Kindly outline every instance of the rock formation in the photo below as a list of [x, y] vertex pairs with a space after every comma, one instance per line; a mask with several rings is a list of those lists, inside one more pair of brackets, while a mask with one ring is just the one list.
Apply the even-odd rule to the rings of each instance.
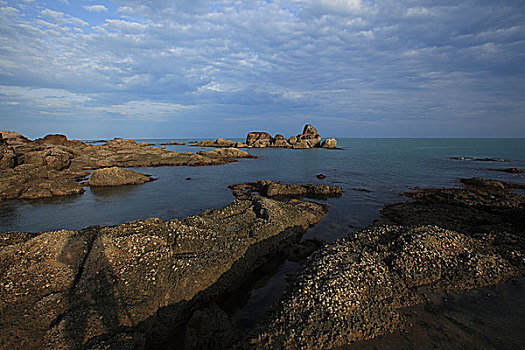
[[[74, 140], [69, 140], [63, 135], [48, 135], [43, 138], [32, 141], [17, 133], [1, 131], [0, 148], [0, 201], [15, 198], [24, 198], [31, 199], [82, 193], [84, 189], [76, 182], [90, 174], [84, 170], [112, 167], [177, 166], [183, 165], [192, 166], [215, 165], [228, 163], [234, 161], [237, 156], [234, 152], [229, 152], [227, 156], [223, 155], [219, 152], [209, 154], [179, 153], [143, 144], [138, 144], [134, 141], [117, 138], [102, 145], [93, 145]], [[247, 158], [244, 151], [240, 156]]]
[[331, 149], [337, 148], [337, 140], [333, 138], [326, 139], [322, 144], [321, 141], [321, 137], [318, 133], [317, 129], [308, 123], [303, 129], [303, 133], [296, 136], [292, 136], [287, 140], [282, 134], [277, 134], [274, 138], [268, 132], [248, 132], [245, 143], [222, 139], [201, 141], [192, 145], [193, 146], [206, 147], [231, 147], [242, 148], [246, 147], [251, 148], [260, 148], [273, 147], [284, 148], [305, 149], [317, 147], [321, 147]]
[[239, 158], [258, 158], [255, 156], [251, 156], [248, 152], [235, 148], [219, 148], [209, 151], [201, 151], [197, 152], [197, 154], [212, 157], [221, 157], [234, 158], [232, 159]]
[[91, 174], [89, 181], [86, 183], [90, 186], [99, 187], [113, 186], [128, 185], [132, 185], [146, 183], [154, 180], [150, 176], [136, 172], [132, 170], [115, 167], [107, 168], [94, 170]]
[[[209, 314], [224, 320], [224, 313], [211, 304], [241, 285], [255, 269], [291, 242], [297, 241], [305, 229], [321, 220], [325, 212], [324, 207], [314, 203], [292, 200], [287, 204], [261, 197], [254, 197], [250, 200], [236, 201], [221, 209], [209, 210], [199, 215], [180, 220], [163, 221], [159, 219], [140, 220], [113, 227], [94, 226], [78, 231], [63, 230], [39, 233], [0, 233], [0, 348], [26, 349], [33, 348], [58, 349], [74, 349], [81, 348], [98, 349], [159, 347], [179, 330], [186, 330], [186, 336], [200, 344], [213, 341], [199, 334], [200, 339], [194, 340], [191, 330], [205, 327], [203, 317]], [[215, 324], [213, 330], [228, 328]]]
[[489, 180], [482, 181], [478, 179], [466, 189], [430, 189], [406, 194], [416, 201], [387, 206], [381, 211], [382, 220], [365, 229], [350, 235], [313, 253], [308, 259], [303, 271], [297, 276], [267, 318], [242, 343], [258, 349], [279, 348], [314, 349], [343, 348], [353, 342], [373, 338], [402, 328], [408, 332], [411, 326], [405, 324], [399, 308], [425, 303], [429, 292], [440, 294], [448, 290], [466, 290], [494, 284], [523, 274], [525, 268], [525, 197], [508, 191]]
[[250, 198], [255, 192], [266, 197], [293, 197], [300, 198], [304, 197], [315, 198], [340, 197], [343, 192], [342, 187], [338, 186], [320, 185], [313, 185], [309, 184], [305, 185], [289, 184], [282, 184], [278, 182], [263, 180], [242, 184], [231, 185], [229, 186], [233, 191], [234, 196], [237, 198]]
[[186, 143], [185, 142], [181, 142], [171, 141], [172, 142], [162, 143], [162, 145], [186, 145]]

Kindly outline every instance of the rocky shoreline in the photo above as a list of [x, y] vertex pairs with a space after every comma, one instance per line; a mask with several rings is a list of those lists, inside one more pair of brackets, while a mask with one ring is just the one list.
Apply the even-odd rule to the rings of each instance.
[[[251, 272], [289, 244], [298, 241], [305, 229], [321, 220], [326, 211], [325, 207], [315, 203], [292, 200], [288, 204], [261, 197], [254, 197], [249, 200], [236, 201], [222, 209], [209, 210], [199, 215], [182, 220], [163, 221], [159, 219], [140, 220], [113, 227], [94, 226], [78, 231], [64, 230], [31, 234], [15, 232], [0, 233], [0, 296], [2, 303], [0, 310], [0, 348], [37, 348], [56, 349], [87, 348], [91, 349], [114, 348], [143, 348], [160, 347], [179, 333], [183, 342], [186, 337], [186, 348], [207, 348], [223, 339], [223, 333], [214, 334], [215, 320], [225, 314], [213, 304], [224, 295], [239, 288]], [[201, 320], [203, 314], [213, 314], [215, 318]], [[199, 337], [189, 340], [196, 327]], [[198, 327], [211, 328], [211, 333], [202, 332]]]
[[[44, 198], [83, 193], [84, 190], [79, 182], [85, 179], [90, 173], [86, 170], [115, 167], [183, 166], [197, 166], [218, 165], [233, 162], [240, 158], [255, 158], [244, 151], [235, 149], [223, 149], [194, 153], [179, 153], [142, 143], [138, 144], [134, 141], [117, 138], [106, 142], [102, 145], [94, 145], [75, 140], [69, 140], [63, 135], [48, 135], [43, 138], [32, 141], [20, 134], [6, 131], [1, 131], [0, 136], [0, 201], [17, 198], [30, 199]], [[128, 183], [138, 183], [143, 181], [128, 181]]]
[[324, 247], [309, 257], [304, 268], [266, 318], [243, 344], [254, 348], [277, 348], [318, 349], [339, 347], [391, 333], [404, 327], [410, 332], [399, 309], [426, 303], [421, 290], [431, 290], [439, 295], [448, 290], [462, 291], [496, 284], [514, 277], [522, 276], [525, 271], [525, 198], [487, 180], [471, 179], [477, 185], [462, 189], [429, 189], [405, 194], [415, 201], [386, 206], [381, 213], [382, 219], [369, 227]]

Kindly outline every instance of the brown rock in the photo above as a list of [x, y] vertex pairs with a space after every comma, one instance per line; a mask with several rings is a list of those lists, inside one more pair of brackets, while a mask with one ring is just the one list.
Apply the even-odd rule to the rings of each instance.
[[278, 182], [263, 180], [253, 182], [244, 184], [238, 184], [229, 186], [233, 191], [234, 195], [238, 198], [243, 198], [250, 197], [254, 192], [258, 192], [260, 195], [268, 197], [336, 197], [341, 196], [343, 192], [341, 186], [317, 185], [313, 185], [309, 184], [305, 185], [289, 184], [282, 184]]
[[13, 168], [17, 165], [18, 161], [17, 155], [12, 147], [8, 145], [7, 141], [0, 136], [0, 170], [3, 170]]
[[271, 145], [273, 147], [277, 147], [290, 148], [291, 146], [291, 145], [284, 137], [280, 139], [278, 139], [276, 138]]
[[185, 142], [181, 142], [171, 141], [172, 142], [162, 143], [162, 145], [186, 145], [186, 143]]
[[150, 176], [146, 175], [127, 169], [116, 167], [107, 168], [99, 169], [93, 171], [89, 180], [88, 183], [91, 186], [108, 186], [131, 185], [139, 184], [148, 182], [153, 180]]
[[319, 134], [318, 133], [317, 129], [310, 124], [306, 124], [304, 127], [302, 135], [312, 135], [314, 136]]
[[267, 147], [271, 144], [272, 138], [270, 134], [266, 132], [251, 132], [247, 134], [246, 143], [249, 148], [250, 147]]
[[325, 140], [324, 140], [322, 144], [321, 145], [322, 148], [333, 149], [337, 148], [337, 140], [334, 138], [329, 138]]
[[256, 157], [251, 155], [247, 152], [236, 148], [219, 148], [207, 152], [201, 151], [197, 152], [197, 154], [212, 157], [221, 157], [234, 158], [232, 159], [239, 158], [258, 158]]
[[[307, 227], [316, 223], [323, 217], [325, 210], [321, 205], [297, 201], [287, 204], [259, 197], [246, 201], [236, 201], [224, 208], [213, 210], [182, 220], [163, 221], [159, 219], [147, 219], [112, 227], [96, 226], [77, 231], [57, 231], [34, 234], [0, 233], [0, 241], [3, 247], [0, 251], [0, 293], [2, 304], [0, 311], [0, 344], [21, 348], [74, 349], [87, 347], [94, 348], [143, 348], [146, 343], [161, 348], [164, 341], [181, 330], [197, 343], [211, 344], [220, 339], [220, 332], [231, 330], [227, 321], [215, 323], [211, 320], [225, 320], [223, 312], [215, 308], [205, 308], [220, 295], [226, 295], [244, 282], [253, 271], [290, 241], [301, 235]], [[192, 338], [193, 330], [204, 333], [202, 339]], [[208, 330], [216, 335], [206, 336]]]

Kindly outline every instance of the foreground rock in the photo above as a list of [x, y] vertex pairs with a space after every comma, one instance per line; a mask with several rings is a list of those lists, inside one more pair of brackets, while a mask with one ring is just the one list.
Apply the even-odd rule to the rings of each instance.
[[237, 198], [248, 198], [252, 196], [256, 193], [266, 197], [282, 197], [286, 198], [295, 197], [324, 198], [341, 196], [343, 192], [342, 187], [338, 186], [320, 185], [313, 185], [309, 184], [305, 185], [289, 184], [280, 184], [282, 183], [266, 180], [261, 180], [250, 183], [238, 184], [229, 186], [233, 191], [234, 196]]
[[99, 186], [103, 187], [108, 186], [133, 185], [149, 182], [154, 180], [151, 176], [143, 174], [127, 169], [115, 167], [110, 168], [106, 168], [94, 170], [91, 174], [89, 181], [86, 183], [90, 186], [95, 187]]
[[264, 322], [252, 334], [245, 344], [255, 348], [278, 348], [319, 349], [343, 347], [353, 342], [373, 338], [404, 327], [410, 331], [400, 314], [400, 308], [425, 302], [422, 293], [429, 290], [438, 293], [445, 290], [467, 290], [498, 283], [525, 272], [525, 197], [491, 186], [465, 189], [436, 189], [407, 194], [416, 201], [388, 206], [382, 211], [382, 221], [323, 248], [309, 258], [303, 271], [299, 274]]
[[[181, 220], [163, 221], [159, 219], [147, 219], [112, 227], [93, 226], [79, 231], [64, 230], [32, 234], [13, 232], [0, 234], [0, 296], [2, 303], [0, 310], [0, 348], [26, 349], [31, 348], [62, 349], [81, 348], [130, 348], [139, 349], [159, 346], [180, 329], [186, 329], [187, 336], [191, 338], [191, 329], [202, 327], [203, 318], [213, 314], [216, 320], [225, 316], [211, 304], [241, 285], [253, 270], [291, 241], [297, 240], [307, 227], [320, 221], [325, 212], [325, 207], [314, 203], [293, 201], [287, 204], [260, 197], [255, 197], [250, 200], [237, 201], [221, 209], [206, 211], [200, 215]], [[205, 333], [199, 333], [200, 343], [205, 342]], [[209, 332], [213, 332], [223, 327], [216, 324]], [[227, 339], [221, 338], [222, 344], [227, 344]]]
[[157, 147], [151, 147], [147, 144], [138, 144], [133, 140], [115, 139], [107, 142], [103, 145], [93, 145], [74, 140], [69, 140], [63, 135], [48, 135], [43, 138], [32, 141], [17, 133], [2, 131], [0, 142], [0, 201], [15, 198], [41, 198], [62, 195], [83, 193], [83, 188], [76, 182], [90, 174], [84, 170], [113, 167], [178, 166], [199, 166], [225, 164], [231, 162], [240, 157], [247, 158], [246, 153], [235, 155], [232, 151], [226, 155], [217, 152], [209, 154], [181, 153], [170, 151]]

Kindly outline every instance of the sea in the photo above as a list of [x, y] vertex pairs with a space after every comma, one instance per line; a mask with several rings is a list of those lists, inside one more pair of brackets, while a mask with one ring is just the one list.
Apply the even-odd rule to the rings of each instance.
[[[93, 225], [116, 225], [135, 220], [156, 217], [166, 220], [196, 215], [207, 209], [223, 207], [234, 200], [229, 185], [261, 180], [270, 180], [296, 184], [325, 184], [342, 186], [344, 192], [342, 197], [316, 201], [328, 204], [328, 213], [321, 222], [307, 231], [303, 238], [332, 242], [368, 225], [378, 218], [380, 209], [386, 205], [408, 200], [400, 194], [419, 188], [440, 187], [460, 187], [459, 178], [481, 177], [525, 184], [525, 174], [514, 174], [489, 170], [515, 167], [525, 169], [525, 138], [487, 139], [402, 139], [338, 138], [339, 150], [315, 149], [300, 150], [273, 148], [252, 148], [246, 150], [259, 159], [243, 159], [226, 165], [190, 167], [148, 167], [134, 169], [140, 172], [149, 174], [158, 180], [141, 185], [110, 188], [86, 188], [85, 194], [38, 200], [12, 200], [0, 203], [0, 231], [38, 232], [62, 229], [78, 229]], [[240, 328], [249, 328], [269, 305], [276, 300], [285, 288], [287, 276], [300, 270], [302, 264], [283, 260], [251, 288], [242, 304], [232, 311], [234, 321]], [[203, 149], [188, 144], [202, 139], [146, 139], [137, 141], [159, 145], [171, 141], [185, 141], [187, 145], [166, 146], [166, 149], [180, 152], [195, 152]], [[452, 157], [484, 157], [506, 159], [506, 162], [483, 162], [450, 159]], [[317, 178], [318, 174], [326, 175], [324, 179]]]

